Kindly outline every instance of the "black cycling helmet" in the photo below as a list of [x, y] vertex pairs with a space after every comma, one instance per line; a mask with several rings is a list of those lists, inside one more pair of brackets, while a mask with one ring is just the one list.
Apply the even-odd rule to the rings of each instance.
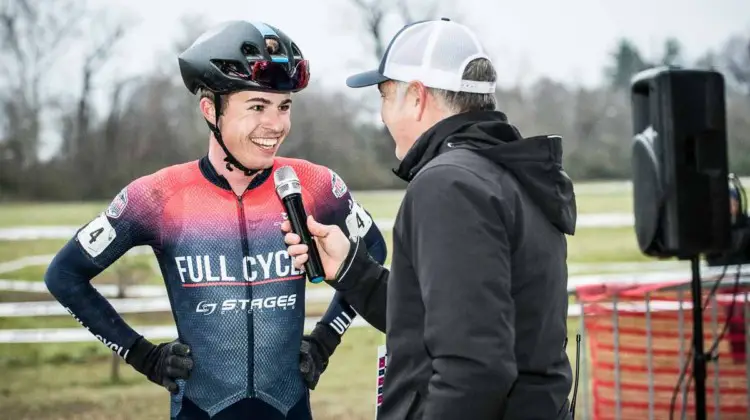
[[[306, 87], [310, 79], [309, 64], [295, 43], [285, 34], [275, 27], [259, 22], [253, 23], [245, 21], [229, 21], [205, 32], [177, 58], [183, 81], [189, 91], [194, 94], [202, 88], [215, 93], [214, 103], [217, 123], [221, 114], [221, 95], [244, 90], [252, 90], [284, 93], [300, 91]], [[227, 169], [232, 170], [231, 165], [236, 166], [248, 176], [258, 171], [246, 168], [229, 152], [224, 143], [218, 127], [206, 121], [226, 155]]]

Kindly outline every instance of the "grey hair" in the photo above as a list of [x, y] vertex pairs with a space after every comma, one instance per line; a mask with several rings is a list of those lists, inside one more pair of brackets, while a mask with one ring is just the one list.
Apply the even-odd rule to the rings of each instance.
[[[445, 110], [454, 114], [473, 111], [486, 110], [495, 110], [497, 105], [494, 93], [486, 93], [454, 92], [441, 89], [428, 88], [428, 91], [437, 98]], [[489, 82], [496, 82], [497, 75], [492, 62], [484, 58], [478, 58], [470, 62], [465, 68], [463, 75], [463, 79], [467, 80]], [[402, 101], [405, 96], [408, 84], [397, 80], [397, 96]]]

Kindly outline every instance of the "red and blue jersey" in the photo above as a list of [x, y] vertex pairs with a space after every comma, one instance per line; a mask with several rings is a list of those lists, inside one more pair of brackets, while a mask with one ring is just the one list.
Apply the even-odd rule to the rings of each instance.
[[[190, 346], [195, 364], [190, 379], [181, 385], [180, 394], [173, 396], [172, 417], [179, 413], [184, 397], [210, 417], [245, 399], [259, 399], [284, 414], [308, 394], [299, 369], [299, 348], [304, 326], [306, 277], [295, 269], [286, 250], [280, 225], [285, 218], [285, 210], [275, 191], [272, 174], [279, 166], [291, 165], [299, 177], [306, 211], [322, 223], [339, 225], [348, 235], [365, 237], [372, 257], [381, 262], [385, 260], [386, 248], [382, 235], [367, 212], [357, 204], [341, 178], [328, 168], [297, 159], [277, 158], [273, 167], [259, 173], [239, 198], [205, 157], [201, 160], [173, 166], [135, 180], [120, 192], [105, 211], [78, 231], [74, 239], [58, 254], [48, 270], [46, 281], [51, 292], [79, 321], [110, 348], [124, 358], [139, 334], [126, 324], [103, 297], [90, 285], [90, 279], [113, 263], [132, 247], [143, 245], [152, 246], [164, 279], [180, 340]], [[337, 294], [323, 319], [342, 335], [356, 313]]]

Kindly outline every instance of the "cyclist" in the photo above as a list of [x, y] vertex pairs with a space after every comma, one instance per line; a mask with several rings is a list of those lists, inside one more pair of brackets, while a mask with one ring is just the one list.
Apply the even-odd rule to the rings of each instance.
[[[104, 212], [81, 228], [53, 259], [44, 278], [50, 292], [79, 322], [138, 371], [170, 391], [172, 419], [260, 420], [283, 419], [310, 419], [309, 389], [313, 389], [340, 339], [356, 314], [337, 294], [310, 335], [303, 336], [306, 280], [302, 271], [295, 269], [286, 250], [280, 225], [285, 218], [284, 208], [275, 191], [272, 173], [278, 167], [290, 165], [299, 176], [308, 213], [343, 228], [353, 237], [363, 237], [373, 258], [382, 263], [387, 252], [383, 237], [366, 210], [356, 203], [343, 180], [333, 170], [302, 160], [275, 156], [290, 128], [291, 94], [307, 87], [310, 69], [298, 46], [281, 31], [267, 24], [231, 20], [201, 35], [178, 59], [183, 81], [192, 94], [201, 93], [200, 107], [210, 129], [208, 154], [199, 160], [171, 166], [130, 182], [113, 200]], [[163, 275], [178, 333], [177, 341], [155, 345], [132, 329], [89, 281], [132, 248], [141, 245], [152, 246]]]

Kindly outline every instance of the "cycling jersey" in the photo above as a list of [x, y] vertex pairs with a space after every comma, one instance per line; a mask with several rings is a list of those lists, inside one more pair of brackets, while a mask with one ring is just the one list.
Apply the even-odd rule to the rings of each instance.
[[[133, 181], [119, 193], [105, 211], [81, 229], [52, 262], [45, 278], [49, 290], [62, 305], [101, 341], [123, 358], [139, 336], [92, 286], [90, 280], [136, 245], [152, 246], [164, 279], [180, 341], [190, 346], [195, 364], [189, 379], [180, 385], [180, 392], [172, 398], [171, 415], [178, 418], [267, 419], [253, 416], [252, 410], [239, 409], [255, 404], [268, 405], [284, 416], [291, 410], [309, 413], [308, 391], [299, 369], [299, 350], [304, 325], [306, 276], [294, 267], [286, 250], [280, 225], [287, 215], [275, 191], [272, 174], [276, 168], [286, 165], [292, 166], [299, 177], [306, 211], [323, 224], [336, 224], [351, 236], [364, 237], [372, 256], [382, 263], [385, 259], [386, 248], [382, 235], [367, 212], [355, 202], [343, 180], [333, 170], [301, 160], [277, 157], [273, 167], [259, 173], [240, 197], [234, 194], [225, 178], [217, 174], [206, 156], [197, 161], [172, 166]], [[343, 334], [356, 314], [337, 293], [322, 320]]]

